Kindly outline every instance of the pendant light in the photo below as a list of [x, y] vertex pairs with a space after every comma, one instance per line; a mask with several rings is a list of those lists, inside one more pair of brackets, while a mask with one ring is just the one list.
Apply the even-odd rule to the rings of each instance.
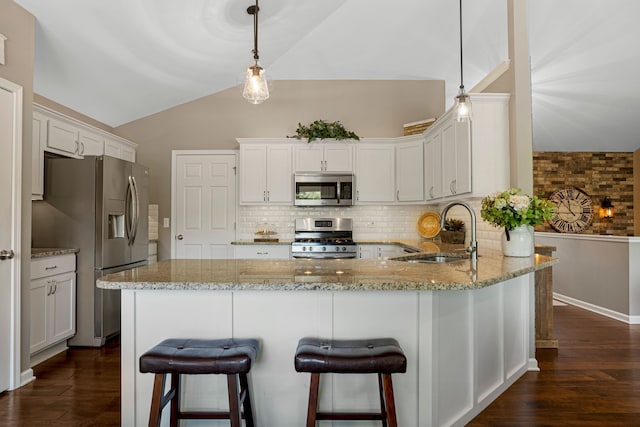
[[463, 81], [463, 53], [462, 30], [462, 0], [459, 0], [459, 20], [460, 54], [460, 86], [458, 95], [455, 97], [456, 101], [454, 112], [454, 119], [459, 122], [471, 120], [471, 105], [470, 96], [465, 91]]
[[254, 42], [253, 57], [254, 61], [247, 69], [245, 77], [245, 82], [243, 92], [243, 97], [253, 104], [259, 104], [269, 98], [269, 90], [264, 68], [260, 66], [258, 62], [259, 58], [258, 49], [258, 13], [259, 11], [258, 0], [256, 0], [255, 5], [252, 5], [247, 8], [247, 13], [254, 16]]

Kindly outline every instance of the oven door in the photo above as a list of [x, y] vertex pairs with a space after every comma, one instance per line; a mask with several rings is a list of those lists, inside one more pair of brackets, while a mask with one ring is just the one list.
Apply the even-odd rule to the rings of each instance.
[[353, 175], [317, 174], [295, 174], [294, 179], [294, 202], [295, 206], [351, 206], [353, 203], [353, 193], [354, 179]]

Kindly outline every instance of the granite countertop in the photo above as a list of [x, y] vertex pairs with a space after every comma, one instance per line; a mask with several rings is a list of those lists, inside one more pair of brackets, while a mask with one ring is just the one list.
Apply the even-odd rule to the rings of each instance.
[[364, 259], [278, 260], [167, 260], [154, 264], [105, 276], [98, 280], [97, 287], [108, 289], [169, 290], [240, 290], [313, 291], [371, 291], [459, 290], [478, 289], [534, 271], [548, 267], [556, 263], [556, 259], [541, 255], [524, 258], [507, 257], [497, 254], [481, 253], [474, 273], [470, 261], [465, 259], [459, 262], [436, 264], [410, 263], [397, 260]]
[[288, 240], [268, 241], [264, 241], [244, 240], [240, 240], [238, 241], [232, 241], [231, 244], [234, 245], [290, 245], [292, 242], [292, 240]]
[[31, 248], [31, 258], [38, 258], [70, 254], [79, 252], [79, 249], [75, 248]]

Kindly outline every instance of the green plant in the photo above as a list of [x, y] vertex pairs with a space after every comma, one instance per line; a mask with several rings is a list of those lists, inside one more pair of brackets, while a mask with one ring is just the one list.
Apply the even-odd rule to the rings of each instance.
[[556, 207], [554, 203], [536, 196], [532, 197], [521, 193], [520, 189], [513, 188], [508, 190], [496, 192], [486, 197], [482, 201], [481, 214], [482, 218], [496, 227], [504, 227], [508, 232], [521, 225], [529, 225], [533, 226], [543, 224], [545, 220], [550, 219]]
[[444, 225], [444, 230], [447, 231], [463, 231], [465, 223], [461, 220], [453, 218], [449, 219], [446, 219]]
[[326, 139], [330, 138], [338, 140], [350, 139], [359, 140], [359, 136], [353, 132], [347, 131], [339, 121], [331, 122], [327, 122], [323, 120], [317, 120], [307, 126], [303, 125], [299, 122], [295, 137], [299, 139], [306, 138], [308, 143], [317, 139]]

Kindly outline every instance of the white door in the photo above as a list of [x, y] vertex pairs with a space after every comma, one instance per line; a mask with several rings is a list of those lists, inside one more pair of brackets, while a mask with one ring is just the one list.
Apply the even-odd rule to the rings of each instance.
[[173, 151], [173, 161], [174, 193], [172, 197], [172, 209], [174, 220], [172, 258], [189, 259], [221, 259], [234, 258], [231, 242], [235, 240], [236, 202], [236, 175], [237, 153], [229, 151], [222, 150], [218, 152], [212, 151]]
[[18, 387], [20, 370], [19, 357], [19, 339], [20, 331], [19, 324], [20, 258], [19, 254], [20, 244], [21, 185], [22, 107], [22, 88], [0, 77], [0, 150], [3, 154], [0, 158], [0, 215], [0, 392]]

